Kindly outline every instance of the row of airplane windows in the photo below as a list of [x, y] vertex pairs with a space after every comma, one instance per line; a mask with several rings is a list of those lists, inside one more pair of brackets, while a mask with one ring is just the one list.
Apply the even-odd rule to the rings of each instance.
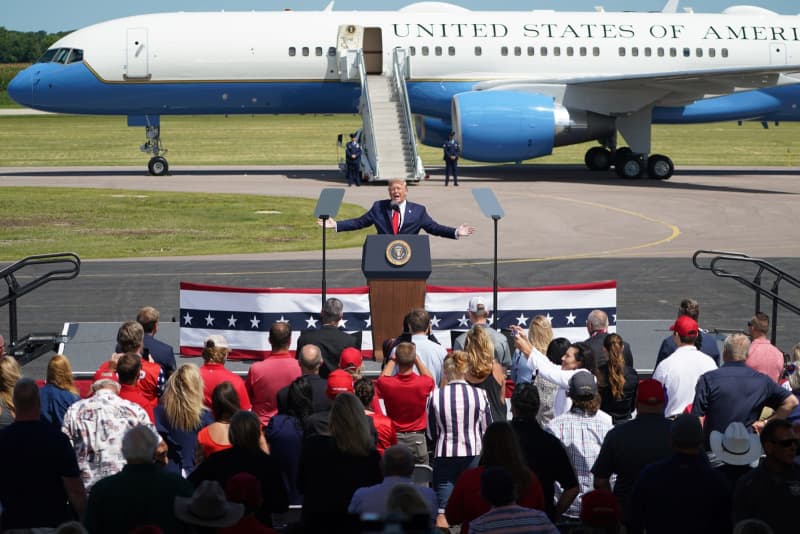
[[79, 49], [61, 48], [54, 48], [46, 51], [37, 61], [37, 63], [46, 63], [53, 62], [65, 64], [80, 62], [83, 60], [83, 50]]
[[[698, 47], [693, 50], [688, 47], [681, 48], [671, 47], [667, 48], [661, 47], [654, 48], [648, 47], [618, 47], [618, 56], [645, 57], [704, 57], [715, 58], [718, 52], [716, 48], [703, 49]], [[543, 46], [538, 49], [538, 56], [589, 56], [589, 49], [585, 47], [549, 47]], [[517, 46], [513, 47], [503, 46], [499, 49], [501, 56], [535, 56], [537, 48], [529, 45], [523, 55], [523, 47]], [[431, 47], [425, 46], [418, 47], [409, 46], [409, 55], [433, 56], [444, 56], [444, 48], [440, 46]], [[300, 47], [300, 54], [304, 57], [310, 56], [312, 48], [308, 47]], [[719, 53], [720, 57], [727, 58], [729, 54], [728, 48], [720, 48]], [[448, 46], [447, 51], [447, 56], [456, 56], [456, 50], [454, 46]], [[289, 46], [289, 56], [294, 57], [298, 55], [298, 48]], [[323, 47], [314, 47], [314, 56], [323, 56]], [[600, 47], [591, 47], [591, 55], [595, 57], [600, 55]], [[482, 56], [483, 48], [477, 45], [474, 49], [474, 56]], [[335, 47], [328, 47], [327, 55], [332, 57], [336, 55]]]

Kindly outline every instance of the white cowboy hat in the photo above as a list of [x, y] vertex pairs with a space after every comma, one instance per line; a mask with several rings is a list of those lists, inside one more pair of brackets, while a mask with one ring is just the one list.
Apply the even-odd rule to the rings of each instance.
[[712, 431], [710, 435], [710, 447], [715, 456], [721, 461], [727, 464], [734, 465], [747, 465], [752, 463], [761, 456], [762, 450], [759, 437], [757, 434], [749, 432], [742, 422], [732, 422], [727, 427], [724, 434], [718, 431]]

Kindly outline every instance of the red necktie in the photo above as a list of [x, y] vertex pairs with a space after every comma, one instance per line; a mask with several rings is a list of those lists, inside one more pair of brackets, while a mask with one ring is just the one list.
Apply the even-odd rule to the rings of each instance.
[[395, 209], [394, 209], [392, 213], [392, 226], [393, 232], [396, 236], [397, 235], [399, 231], [400, 221], [400, 217], [399, 210]]

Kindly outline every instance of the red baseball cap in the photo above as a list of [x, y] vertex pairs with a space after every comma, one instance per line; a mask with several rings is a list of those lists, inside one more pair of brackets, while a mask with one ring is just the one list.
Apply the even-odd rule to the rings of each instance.
[[697, 322], [689, 316], [683, 315], [678, 317], [674, 324], [669, 329], [677, 333], [681, 337], [696, 337], [699, 333], [699, 327]]
[[621, 514], [619, 504], [616, 497], [610, 492], [606, 490], [593, 490], [582, 496], [580, 518], [584, 525], [594, 527], [607, 527], [619, 525]]
[[639, 382], [637, 393], [637, 402], [648, 405], [656, 405], [665, 403], [666, 400], [665, 393], [663, 386], [658, 380], [652, 379], [646, 379]]
[[359, 349], [352, 347], [347, 347], [341, 351], [339, 365], [340, 369], [347, 369], [351, 367], [355, 368], [359, 368], [362, 366], [363, 360], [361, 352]]
[[225, 489], [226, 496], [229, 501], [242, 504], [249, 508], [255, 509], [260, 505], [262, 498], [262, 491], [260, 482], [254, 475], [244, 472], [240, 472], [229, 478], [226, 484]]
[[353, 382], [352, 376], [347, 372], [338, 368], [329, 374], [327, 381], [327, 396], [332, 399], [341, 393], [354, 393]]

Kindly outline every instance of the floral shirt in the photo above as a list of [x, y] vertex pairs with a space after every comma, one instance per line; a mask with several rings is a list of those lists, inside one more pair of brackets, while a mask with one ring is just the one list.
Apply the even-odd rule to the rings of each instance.
[[107, 389], [100, 389], [92, 396], [71, 405], [64, 417], [62, 430], [70, 439], [76, 454], [81, 476], [87, 491], [99, 480], [113, 474], [120, 472], [126, 463], [121, 451], [122, 438], [128, 430], [140, 424], [147, 426], [156, 434], [156, 430], [145, 410], [139, 406], [121, 398], [114, 391]]

